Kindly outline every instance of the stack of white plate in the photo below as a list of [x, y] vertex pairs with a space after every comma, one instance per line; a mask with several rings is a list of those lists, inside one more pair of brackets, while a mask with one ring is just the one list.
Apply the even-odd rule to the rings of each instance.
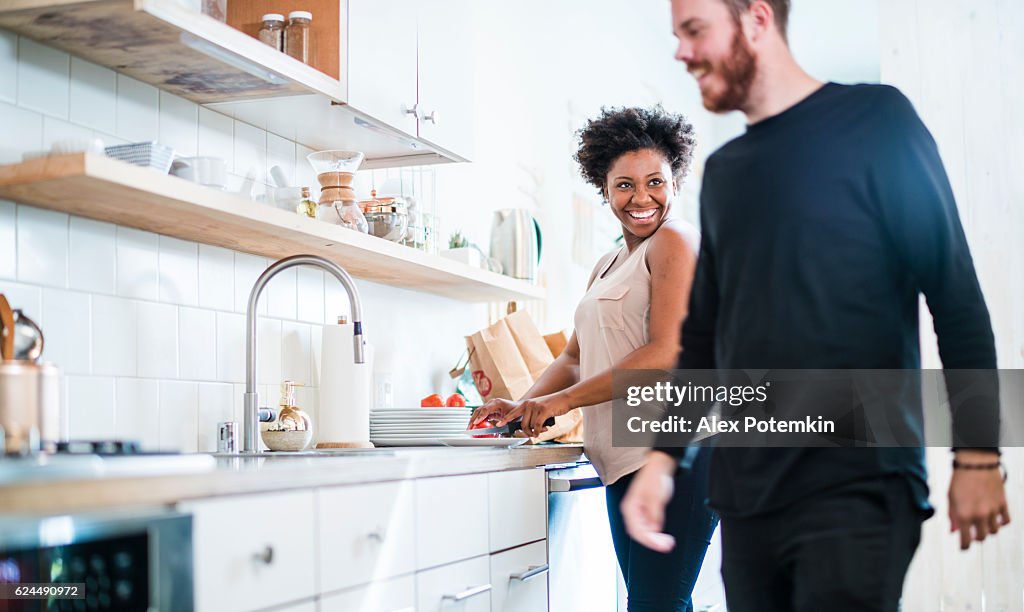
[[370, 414], [370, 438], [375, 444], [393, 446], [402, 445], [442, 444], [441, 440], [454, 437], [464, 437], [472, 412], [470, 408], [411, 408], [403, 409], [373, 410]]

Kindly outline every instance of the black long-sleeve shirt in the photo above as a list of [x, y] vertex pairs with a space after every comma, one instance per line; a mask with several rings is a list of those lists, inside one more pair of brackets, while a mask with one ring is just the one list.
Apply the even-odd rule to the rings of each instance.
[[[995, 369], [995, 348], [990, 321], [949, 184], [934, 141], [908, 101], [898, 90], [887, 86], [827, 84], [788, 110], [748, 127], [747, 132], [716, 151], [707, 161], [701, 196], [702, 240], [678, 368], [919, 369], [918, 295], [923, 292], [933, 316], [944, 368]], [[842, 482], [892, 473], [908, 477], [922, 506], [927, 507], [926, 475], [922, 449], [717, 448], [711, 468], [711, 503], [725, 515], [748, 515], [775, 509], [808, 493]], [[677, 456], [683, 448], [659, 448]]]

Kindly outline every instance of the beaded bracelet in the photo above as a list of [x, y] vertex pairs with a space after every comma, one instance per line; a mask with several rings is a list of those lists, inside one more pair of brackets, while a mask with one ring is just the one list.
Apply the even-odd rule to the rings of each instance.
[[997, 461], [989, 463], [961, 463], [954, 459], [951, 466], [955, 469], [966, 470], [1001, 470], [1003, 478], [1002, 477], [1003, 482], [1006, 482], [1008, 474], [1004, 466], [1001, 461]]

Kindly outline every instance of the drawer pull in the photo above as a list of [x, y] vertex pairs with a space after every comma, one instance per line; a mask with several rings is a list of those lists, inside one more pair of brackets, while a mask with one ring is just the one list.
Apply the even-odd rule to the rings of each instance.
[[459, 593], [453, 594], [446, 594], [442, 596], [442, 600], [463, 601], [478, 595], [491, 591], [493, 585], [489, 584], [488, 584], [478, 586], [469, 588]]
[[264, 564], [269, 565], [273, 562], [274, 555], [274, 551], [273, 546], [267, 545], [262, 552], [254, 553], [253, 556], [254, 561], [261, 562]]
[[549, 570], [549, 565], [547, 563], [537, 566], [530, 566], [526, 571], [510, 575], [510, 580], [526, 581], [537, 576], [547, 573]]

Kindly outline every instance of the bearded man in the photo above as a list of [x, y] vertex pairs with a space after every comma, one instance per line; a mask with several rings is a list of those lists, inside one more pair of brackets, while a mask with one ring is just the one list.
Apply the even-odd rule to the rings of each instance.
[[[705, 107], [714, 112], [741, 111], [749, 122], [744, 134], [721, 147], [707, 160], [701, 195], [702, 240], [688, 315], [683, 327], [679, 369], [920, 369], [918, 298], [923, 292], [932, 313], [948, 388], [956, 385], [952, 370], [996, 368], [993, 332], [955, 203], [935, 142], [904, 95], [890, 86], [820, 83], [799, 67], [789, 50], [786, 34], [789, 0], [672, 0], [673, 30], [678, 40], [677, 58], [698, 82]], [[724, 581], [729, 611], [897, 611], [905, 574], [919, 542], [921, 524], [930, 514], [923, 448], [715, 448], [711, 466], [709, 503], [721, 514]], [[997, 448], [957, 448], [949, 492], [951, 520], [965, 549], [1009, 523]], [[685, 449], [669, 447], [664, 434], [621, 505], [631, 537], [653, 549], [666, 551], [674, 541], [661, 532], [673, 474]]]

